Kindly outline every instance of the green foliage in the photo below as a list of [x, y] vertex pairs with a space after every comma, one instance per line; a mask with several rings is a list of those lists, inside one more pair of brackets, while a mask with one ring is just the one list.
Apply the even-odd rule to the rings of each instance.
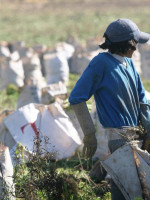
[[19, 90], [18, 87], [13, 84], [9, 84], [6, 89], [6, 95], [15, 95], [13, 96], [18, 95]]
[[108, 193], [104, 194], [103, 200], [110, 200], [111, 198], [111, 193], [110, 192], [106, 192]]
[[0, 110], [6, 109], [10, 108], [8, 109], [16, 109], [17, 100], [19, 95], [19, 90], [15, 85], [11, 84], [5, 89], [6, 90], [0, 91]]
[[142, 79], [143, 84], [146, 90], [150, 92], [150, 80], [146, 80]]
[[[83, 159], [77, 159], [77, 157], [72, 158], [67, 160], [55, 161], [50, 153], [46, 152], [43, 154], [43, 150], [41, 147], [41, 141], [36, 137], [34, 144], [36, 148], [34, 146], [34, 154], [30, 156], [28, 162], [24, 162], [24, 155], [25, 151], [21, 144], [18, 145], [15, 152], [16, 156], [16, 163], [14, 176], [14, 180], [16, 192], [16, 198], [22, 198], [25, 200], [33, 199], [40, 200], [92, 200], [109, 200], [110, 195], [108, 194], [110, 188], [107, 183], [105, 190], [102, 190], [102, 184], [97, 184], [92, 180], [90, 178], [88, 174], [87, 165], [87, 161]], [[83, 171], [83, 166], [86, 168]]]
[[68, 93], [69, 95], [71, 91], [75, 85], [80, 76], [81, 75], [70, 73], [69, 76], [69, 81], [67, 89]]

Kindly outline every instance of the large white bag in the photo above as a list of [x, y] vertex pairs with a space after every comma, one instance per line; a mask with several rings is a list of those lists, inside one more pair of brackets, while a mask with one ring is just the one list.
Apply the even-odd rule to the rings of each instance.
[[79, 52], [81, 53], [75, 52], [74, 55], [70, 58], [69, 63], [69, 69], [71, 73], [80, 74], [82, 74], [85, 69], [88, 65], [92, 58], [96, 56], [99, 52], [100, 51], [93, 51], [91, 52]]
[[137, 145], [132, 142], [124, 145], [115, 151], [109, 156], [104, 160], [101, 163], [105, 169], [111, 176], [113, 180], [121, 191], [124, 196], [126, 200], [132, 200], [136, 198], [140, 198], [149, 199], [150, 195], [150, 178], [149, 180], [150, 174], [150, 154], [146, 151], [141, 150]]
[[28, 104], [33, 103], [40, 103], [41, 101], [41, 89], [36, 85], [25, 85], [22, 89], [22, 90], [19, 95], [17, 102], [17, 108], [20, 108]]
[[20, 59], [18, 52], [15, 52], [11, 54], [10, 57], [5, 57], [5, 63], [4, 61], [1, 65], [1, 74], [0, 72], [1, 78], [1, 89], [5, 89], [9, 84], [14, 84], [19, 87], [22, 87], [24, 84], [24, 80], [23, 82], [24, 76], [24, 72], [22, 62]]
[[68, 83], [69, 75], [69, 67], [68, 62], [66, 58], [63, 53], [59, 52], [53, 53], [48, 53], [44, 55], [44, 62], [46, 75], [45, 76], [47, 84], [51, 84], [56, 83], [60, 81], [66, 84]]
[[[13, 167], [10, 156], [8, 147], [1, 145], [0, 146], [0, 164], [1, 168], [0, 175], [0, 199], [3, 200], [4, 198], [3, 194], [4, 195], [2, 191], [4, 190], [8, 192], [4, 194], [6, 195], [7, 193], [7, 199], [11, 200], [15, 200], [15, 198], [11, 195], [14, 194], [15, 190], [13, 182]], [[6, 199], [6, 196], [5, 197]]]
[[33, 150], [34, 139], [38, 131], [42, 140], [43, 149], [45, 147], [44, 140], [44, 136], [48, 136], [50, 145], [47, 145], [47, 150], [51, 152], [56, 153], [55, 158], [60, 159], [71, 157], [75, 152], [77, 148], [81, 145], [81, 140], [76, 130], [73, 126], [71, 122], [66, 114], [63, 110], [61, 106], [56, 102], [48, 106], [32, 104], [32, 103], [22, 107], [4, 119], [4, 123], [13, 137], [17, 143], [22, 143], [22, 145], [26, 147], [31, 153]]
[[46, 105], [50, 104], [50, 103], [55, 101], [56, 98], [65, 99], [66, 99], [67, 95], [67, 87], [61, 82], [57, 82], [59, 83], [56, 83], [48, 85], [47, 86], [42, 88], [41, 93], [41, 103]]

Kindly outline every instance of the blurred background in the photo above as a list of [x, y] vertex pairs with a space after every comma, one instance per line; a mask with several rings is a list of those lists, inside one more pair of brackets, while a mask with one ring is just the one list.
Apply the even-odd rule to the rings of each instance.
[[110, 22], [118, 18], [129, 18], [135, 22], [140, 28], [146, 32], [150, 32], [150, 14], [149, 10], [150, 6], [150, 1], [146, 0], [92, 0], [41, 0], [0, 0], [0, 40], [3, 40], [11, 42], [15, 40], [25, 41], [27, 45], [44, 44], [51, 46], [55, 45], [59, 41], [64, 41], [70, 36], [74, 37], [80, 41], [81, 43], [85, 43], [86, 40], [93, 38], [99, 43], [99, 37], [101, 38], [105, 29]]

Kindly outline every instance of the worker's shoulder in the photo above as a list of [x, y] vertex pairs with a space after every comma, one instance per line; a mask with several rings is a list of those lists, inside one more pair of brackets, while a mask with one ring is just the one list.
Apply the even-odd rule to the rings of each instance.
[[103, 53], [99, 53], [91, 60], [91, 64], [94, 64], [98, 62], [104, 62], [105, 61], [107, 56], [108, 56], [108, 53], [106, 52], [101, 52]]

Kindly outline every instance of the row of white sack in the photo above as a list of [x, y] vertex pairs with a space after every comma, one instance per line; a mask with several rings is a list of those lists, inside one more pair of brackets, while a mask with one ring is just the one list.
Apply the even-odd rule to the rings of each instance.
[[[68, 68], [73, 73], [81, 74], [92, 58], [100, 52], [103, 52], [98, 47], [93, 50], [86, 50], [86, 48], [81, 48], [80, 46], [76, 47], [68, 43], [64, 42], [58, 43], [54, 49], [50, 51], [46, 50], [46, 47], [44, 51], [42, 45], [36, 51], [32, 48], [26, 48], [21, 42], [16, 45], [11, 45], [14, 46], [12, 54], [7, 45], [0, 45], [0, 58], [1, 62], [0, 62], [3, 67], [2, 74], [5, 74], [5, 68], [8, 68], [6, 72], [9, 73], [15, 73], [18, 77], [18, 81], [16, 78], [16, 82], [20, 83], [24, 76], [28, 78], [28, 73], [34, 70], [41, 70], [48, 84], [53, 83], [56, 81], [62, 81], [66, 82], [68, 78]], [[132, 58], [135, 64], [137, 70], [141, 75], [141, 73], [145, 74], [145, 70], [148, 64], [147, 57], [149, 46], [149, 42], [143, 46], [138, 46], [139, 48], [134, 53]], [[69, 61], [69, 67], [68, 64], [68, 59]], [[142, 64], [142, 69], [140, 68]]]
[[[46, 53], [43, 59], [44, 64], [43, 65], [45, 73], [43, 76], [42, 71], [42, 67], [38, 56], [37, 55], [27, 54], [25, 58], [21, 59], [19, 59], [19, 55], [17, 56], [17, 52], [12, 53], [15, 54], [18, 59], [12, 60], [14, 59], [5, 59], [0, 58], [1, 61], [0, 64], [1, 89], [5, 89], [8, 85], [12, 83], [19, 87], [23, 87], [22, 86], [27, 84], [32, 81], [34, 81], [36, 85], [49, 84], [56, 83], [60, 81], [67, 85], [69, 77], [69, 72], [78, 74], [82, 74], [82, 73], [87, 66], [91, 59], [95, 56], [100, 52], [100, 50], [94, 51], [87, 54], [76, 54], [70, 58], [68, 63], [68, 58], [65, 57], [63, 52], [53, 53]], [[141, 73], [141, 69], [140, 65], [141, 65], [139, 58], [139, 53], [138, 51], [133, 55], [133, 60], [135, 60], [135, 66], [137, 69], [139, 73]], [[45, 82], [44, 80], [45, 77]]]
[[[40, 87], [36, 85], [27, 85], [23, 87], [19, 95], [17, 102], [17, 108], [19, 108], [30, 103], [39, 103], [47, 105], [55, 101], [55, 99], [59, 97], [61, 99], [66, 99], [67, 97], [67, 88], [62, 82], [58, 82], [58, 83], [51, 84], [44, 87]], [[150, 92], [146, 91], [146, 96], [148, 100], [149, 102], [150, 100]]]
[[[41, 61], [39, 56], [32, 51], [34, 50], [22, 47], [23, 49], [17, 49], [19, 50], [12, 53], [10, 53], [8, 48], [4, 46], [1, 46], [0, 51], [0, 69], [1, 85], [1, 89], [5, 89], [11, 82], [21, 88], [24, 84], [29, 84], [29, 82], [34, 82], [34, 85], [42, 85], [56, 83], [60, 81], [67, 85], [69, 77], [69, 72], [81, 74], [87, 66], [91, 59], [98, 54], [102, 50], [98, 49], [90, 52], [75, 52], [75, 48], [71, 45], [67, 43], [58, 43], [56, 52], [45, 52]], [[138, 49], [133, 56], [133, 60], [135, 64], [136, 69], [140, 74], [142, 72], [141, 67], [141, 57]], [[26, 52], [22, 55], [23, 50]], [[144, 69], [143, 72], [144, 74]], [[44, 75], [43, 73], [44, 70]], [[44, 80], [45, 77], [45, 82]]]
[[[41, 64], [40, 58], [37, 53], [36, 55], [32, 49], [28, 49], [24, 48], [24, 53], [22, 57], [20, 56], [19, 51], [15, 51], [11, 54], [7, 46], [0, 46], [0, 69], [1, 85], [1, 89], [5, 89], [8, 85], [12, 83], [19, 87], [22, 87], [25, 83], [25, 85], [29, 83], [29, 81], [33, 81], [37, 83], [34, 84], [42, 84], [44, 77], [45, 79], [45, 83], [47, 84], [56, 83], [60, 81], [64, 82], [66, 85], [68, 82], [69, 74], [69, 70], [68, 59], [72, 56], [74, 52], [74, 48], [72, 45], [65, 43], [59, 43], [56, 52], [47, 52], [43, 57], [43, 64]], [[42, 73], [44, 70], [45, 74]], [[44, 69], [41, 68], [44, 67]]]
[[31, 85], [25, 85], [20, 91], [17, 101], [17, 108], [23, 107], [24, 106], [30, 103], [39, 103], [47, 105], [55, 101], [55, 99], [59, 97], [61, 99], [66, 99], [67, 97], [67, 89], [66, 85], [62, 82], [57, 82], [59, 83], [50, 84], [46, 86], [40, 86], [35, 84]]

